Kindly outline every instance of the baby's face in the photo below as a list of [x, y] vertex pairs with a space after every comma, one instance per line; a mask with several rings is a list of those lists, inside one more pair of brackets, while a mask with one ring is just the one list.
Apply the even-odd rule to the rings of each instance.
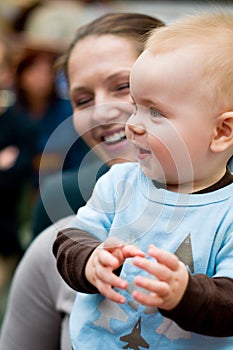
[[197, 50], [190, 48], [183, 48], [178, 50], [157, 55], [147, 50], [140, 56], [133, 67], [131, 75], [131, 93], [135, 103], [135, 110], [128, 121], [127, 136], [135, 146], [138, 161], [146, 175], [160, 182], [174, 185], [192, 182], [195, 175], [201, 174], [202, 168], [207, 166], [210, 155], [209, 145], [214, 128], [216, 119], [215, 111], [211, 108], [210, 97], [211, 91], [210, 86], [204, 86], [201, 68], [201, 60]]

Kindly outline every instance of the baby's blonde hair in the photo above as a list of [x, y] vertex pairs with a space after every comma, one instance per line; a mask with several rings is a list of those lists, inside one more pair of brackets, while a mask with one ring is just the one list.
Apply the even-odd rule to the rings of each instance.
[[211, 13], [205, 13], [200, 15], [188, 16], [166, 27], [159, 28], [152, 31], [146, 43], [146, 48], [155, 54], [167, 52], [186, 46], [195, 46], [201, 49], [200, 59], [203, 63], [203, 78], [206, 79], [206, 84], [211, 81], [211, 87], [214, 86], [216, 99], [220, 99], [223, 105], [225, 110], [233, 110], [233, 13], [215, 12]]

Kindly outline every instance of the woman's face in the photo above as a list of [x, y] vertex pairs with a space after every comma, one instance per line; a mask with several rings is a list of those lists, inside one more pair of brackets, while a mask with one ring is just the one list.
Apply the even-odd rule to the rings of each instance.
[[68, 68], [70, 95], [74, 112], [74, 124], [79, 134], [92, 149], [106, 162], [110, 165], [114, 163], [126, 161], [134, 161], [135, 157], [134, 153], [127, 141], [125, 137], [125, 124], [133, 110], [131, 102], [129, 86], [129, 78], [131, 68], [138, 56], [137, 43], [132, 39], [108, 34], [110, 35], [92, 36], [88, 36], [77, 43], [72, 52], [68, 64]]

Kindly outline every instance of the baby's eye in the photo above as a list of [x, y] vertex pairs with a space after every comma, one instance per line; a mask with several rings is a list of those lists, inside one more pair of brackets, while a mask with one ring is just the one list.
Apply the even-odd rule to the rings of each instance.
[[149, 108], [151, 116], [154, 117], [158, 117], [162, 115], [154, 108]]

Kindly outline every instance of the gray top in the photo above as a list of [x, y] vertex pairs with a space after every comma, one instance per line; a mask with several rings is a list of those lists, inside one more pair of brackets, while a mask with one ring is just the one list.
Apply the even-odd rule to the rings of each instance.
[[52, 245], [56, 237], [58, 230], [66, 225], [72, 217], [68, 217], [59, 221], [41, 233], [32, 243], [18, 266], [12, 282], [7, 308], [0, 335], [0, 349], [5, 350], [67, 350], [71, 349], [68, 324], [69, 322], [69, 317], [76, 294], [63, 280], [57, 271], [55, 258], [52, 252]]

